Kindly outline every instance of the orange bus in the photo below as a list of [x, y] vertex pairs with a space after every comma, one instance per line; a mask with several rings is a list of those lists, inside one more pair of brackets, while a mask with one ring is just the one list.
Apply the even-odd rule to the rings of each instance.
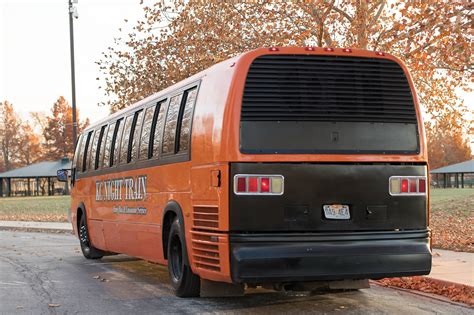
[[72, 166], [72, 189], [71, 222], [86, 258], [96, 259], [109, 254], [123, 253], [168, 266], [171, 282], [178, 297], [199, 296], [201, 288], [219, 288], [220, 293], [260, 285], [289, 288], [310, 283], [347, 283], [377, 278], [429, 274], [431, 267], [430, 232], [428, 226], [428, 168], [425, 136], [417, 96], [407, 68], [397, 58], [386, 53], [354, 49], [303, 47], [273, 47], [254, 50], [215, 65], [104, 119], [87, 128], [79, 137]]

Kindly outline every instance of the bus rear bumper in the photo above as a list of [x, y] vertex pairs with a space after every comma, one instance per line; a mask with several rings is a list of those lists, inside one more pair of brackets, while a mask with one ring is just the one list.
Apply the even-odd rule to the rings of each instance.
[[316, 233], [240, 234], [230, 234], [232, 280], [236, 283], [272, 283], [329, 280], [362, 279], [375, 279], [387, 277], [422, 275], [429, 274], [431, 269], [430, 234], [428, 230], [421, 231], [365, 232], [335, 233]]

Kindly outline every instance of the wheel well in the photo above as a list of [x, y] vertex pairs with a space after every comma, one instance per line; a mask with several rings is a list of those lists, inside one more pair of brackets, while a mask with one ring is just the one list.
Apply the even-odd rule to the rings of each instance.
[[168, 246], [168, 242], [170, 230], [172, 224], [174, 220], [177, 215], [174, 211], [168, 211], [165, 215], [164, 219], [163, 220], [162, 239], [163, 245], [162, 243], [163, 249], [163, 254], [165, 259], [167, 259]]
[[77, 211], [77, 215], [76, 226], [79, 231], [79, 226], [81, 218], [82, 218], [83, 212], [81, 208], [78, 208]]

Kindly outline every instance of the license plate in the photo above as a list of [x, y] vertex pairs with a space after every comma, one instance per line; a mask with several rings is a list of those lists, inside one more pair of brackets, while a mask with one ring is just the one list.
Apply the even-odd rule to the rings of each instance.
[[332, 205], [323, 205], [324, 212], [325, 218], [329, 219], [346, 220], [350, 219], [350, 217], [349, 206], [347, 205], [334, 204]]

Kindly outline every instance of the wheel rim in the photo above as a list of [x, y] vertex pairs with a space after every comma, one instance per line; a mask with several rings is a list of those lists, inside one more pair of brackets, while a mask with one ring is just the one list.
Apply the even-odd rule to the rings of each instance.
[[182, 276], [183, 262], [181, 241], [178, 235], [174, 235], [171, 242], [170, 255], [171, 270], [172, 276], [176, 282], [180, 280]]
[[85, 225], [84, 221], [81, 221], [79, 233], [81, 243], [84, 249], [87, 251], [89, 250], [89, 242], [87, 229]]

